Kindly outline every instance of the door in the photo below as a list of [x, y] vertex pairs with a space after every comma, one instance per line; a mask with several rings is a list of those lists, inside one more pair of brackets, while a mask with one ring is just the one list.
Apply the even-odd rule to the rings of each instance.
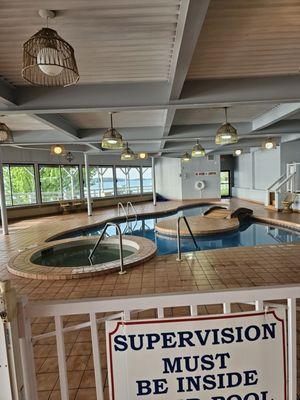
[[230, 197], [231, 195], [231, 185], [230, 172], [229, 170], [225, 170], [220, 172], [220, 181], [221, 197]]

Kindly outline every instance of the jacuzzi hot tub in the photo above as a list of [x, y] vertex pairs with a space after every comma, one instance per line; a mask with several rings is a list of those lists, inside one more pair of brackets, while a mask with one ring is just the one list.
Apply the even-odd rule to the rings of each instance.
[[[21, 251], [9, 261], [8, 270], [12, 273], [16, 275], [33, 279], [68, 279], [93, 276], [102, 273], [106, 273], [120, 270], [119, 238], [115, 236], [103, 240], [97, 248], [91, 261], [89, 259], [90, 253], [99, 237], [96, 236], [59, 240], [49, 243], [45, 243], [39, 246]], [[142, 237], [132, 236], [125, 236], [122, 241], [123, 245], [123, 251], [124, 271], [128, 268], [142, 263], [148, 260], [156, 254], [157, 247], [152, 241]]]
[[[70, 242], [58, 244], [41, 250], [33, 254], [30, 260], [33, 264], [57, 268], [66, 267], [72, 268], [103, 264], [104, 264], [120, 260], [119, 243], [102, 242], [97, 248], [92, 258], [92, 263], [90, 262], [89, 257], [95, 245], [95, 240], [78, 240]], [[133, 241], [131, 245], [123, 245], [123, 259], [134, 254], [138, 251], [139, 248]]]

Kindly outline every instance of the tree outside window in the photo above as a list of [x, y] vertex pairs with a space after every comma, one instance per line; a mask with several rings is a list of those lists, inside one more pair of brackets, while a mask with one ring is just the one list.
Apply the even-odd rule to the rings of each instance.
[[9, 206], [36, 204], [35, 174], [33, 165], [10, 165], [8, 164], [3, 166], [3, 174], [5, 191], [6, 205]]
[[79, 170], [78, 166], [67, 166], [63, 165], [53, 166], [48, 166], [44, 165], [39, 167], [42, 202], [50, 202], [62, 200], [70, 200], [80, 198], [80, 191]]

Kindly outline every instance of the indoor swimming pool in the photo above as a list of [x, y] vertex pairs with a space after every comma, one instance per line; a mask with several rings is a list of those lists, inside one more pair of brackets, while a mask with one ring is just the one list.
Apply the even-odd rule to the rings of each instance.
[[[225, 248], [245, 246], [256, 246], [269, 244], [300, 243], [300, 232], [285, 229], [257, 222], [250, 218], [242, 223], [238, 229], [232, 232], [216, 234], [208, 236], [208, 235], [196, 237], [197, 244], [199, 250], [209, 250], [221, 248]], [[178, 212], [166, 214], [162, 216], [148, 216], [144, 218], [139, 218], [135, 221], [123, 222], [119, 224], [124, 235], [132, 235], [147, 238], [156, 243], [157, 247], [157, 255], [162, 255], [173, 254], [177, 252], [177, 245], [175, 237], [162, 236], [155, 232], [155, 225], [158, 221], [178, 215], [192, 216], [201, 214], [212, 206], [204, 206], [185, 209]], [[98, 236], [103, 229], [103, 225], [81, 229], [55, 237], [55, 240], [61, 239], [72, 238], [80, 236]], [[183, 252], [195, 251], [194, 243], [190, 238], [181, 238], [181, 247]], [[109, 227], [107, 231], [109, 235], [116, 235], [115, 227]]]

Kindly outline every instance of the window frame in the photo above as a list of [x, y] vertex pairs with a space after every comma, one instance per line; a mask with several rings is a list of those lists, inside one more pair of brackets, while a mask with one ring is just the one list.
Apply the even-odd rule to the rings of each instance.
[[[63, 196], [63, 189], [62, 180], [61, 167], [77, 167], [78, 171], [79, 191], [79, 199], [81, 199], [81, 192], [80, 185], [81, 187], [80, 176], [80, 169], [81, 165], [79, 164], [63, 164], [65, 163], [59, 164], [47, 164], [43, 163], [43, 164], [38, 163], [37, 165], [39, 182], [39, 186], [40, 194], [41, 204], [56, 204], [62, 201], [69, 201], [78, 200], [78, 198], [68, 199], [64, 199]], [[41, 176], [40, 171], [42, 167], [52, 167], [59, 168], [60, 174], [60, 179], [61, 195], [61, 199], [57, 200], [49, 201], [43, 201], [42, 190], [41, 180]]]
[[[99, 168], [111, 168], [112, 170], [113, 190], [113, 194], [112, 196], [98, 197], [90, 197], [93, 199], [97, 200], [108, 199], [112, 199], [116, 197], [116, 179], [115, 166], [113, 165], [103, 165], [93, 164], [89, 164], [89, 167], [92, 168], [98, 167]], [[83, 197], [86, 198], [85, 194], [84, 193], [85, 189], [85, 185], [86, 175], [84, 171], [85, 170], [85, 166], [83, 163], [81, 166], [82, 172], [83, 182], [82, 180], [83, 188], [82, 186], [83, 192]]]
[[[1, 167], [8, 167], [9, 185], [10, 186], [9, 195], [11, 205], [6, 204], [6, 208], [17, 208], [46, 205], [57, 204], [61, 201], [72, 201], [78, 199], [78, 198], [67, 200], [63, 199], [63, 187], [62, 183], [60, 184], [61, 188], [61, 200], [43, 201], [42, 196], [41, 173], [41, 168], [45, 167], [50, 168], [59, 168], [60, 182], [62, 181], [62, 175], [61, 171], [62, 167], [76, 167], [78, 171], [79, 189], [80, 196], [79, 199], [85, 199], [84, 191], [86, 178], [84, 172], [85, 165], [81, 163], [72, 164], [60, 163], [57, 164], [53, 163], [45, 163], [15, 162], [3, 162]], [[111, 164], [107, 165], [91, 164], [88, 167], [111, 168], [112, 172], [113, 188], [113, 193], [111, 196], [101, 197], [92, 197], [96, 200], [101, 200], [125, 197], [130, 197], [148, 195], [152, 193], [152, 190], [148, 192], [144, 192], [143, 177], [143, 168], [152, 168], [152, 166], [138, 165], [119, 165]], [[32, 167], [33, 169], [35, 196], [35, 203], [30, 203], [14, 205], [13, 200], [12, 186], [11, 167]], [[117, 172], [117, 168], [123, 169], [126, 168], [134, 168], [139, 170], [140, 193], [121, 194], [118, 194]]]
[[[38, 204], [38, 199], [36, 183], [37, 183], [36, 176], [35, 164], [33, 163], [28, 163], [24, 162], [20, 163], [15, 162], [11, 163], [6, 162], [2, 163], [2, 170], [4, 166], [8, 166], [9, 175], [10, 193], [11, 205], [6, 204], [6, 208], [14, 208], [23, 207], [34, 206]], [[35, 190], [35, 202], [31, 203], [27, 203], [14, 205], [13, 202], [12, 182], [11, 171], [11, 167], [33, 167], [34, 186]], [[3, 176], [3, 180], [4, 182], [4, 178]]]
[[[138, 196], [142, 196], [143, 194], [142, 175], [142, 166], [138, 165], [116, 165], [115, 168], [115, 189], [116, 197], [126, 197], [133, 196], [131, 197]], [[139, 169], [139, 173], [140, 177], [139, 176], [140, 188], [140, 192], [138, 193], [120, 194], [118, 194], [118, 190], [117, 181], [118, 181], [117, 176], [117, 168], [121, 169], [124, 168], [132, 168]]]
[[[139, 167], [141, 168], [141, 180], [142, 192], [143, 196], [145, 194], [149, 194], [153, 193], [153, 178], [152, 167], [151, 165], [149, 166], [143, 166]], [[145, 193], [144, 189], [144, 187], [143, 180], [144, 182], [143, 175], [144, 177], [143, 169], [146, 169], [144, 168], [150, 169], [151, 173], [151, 189], [150, 191], [146, 191]]]

